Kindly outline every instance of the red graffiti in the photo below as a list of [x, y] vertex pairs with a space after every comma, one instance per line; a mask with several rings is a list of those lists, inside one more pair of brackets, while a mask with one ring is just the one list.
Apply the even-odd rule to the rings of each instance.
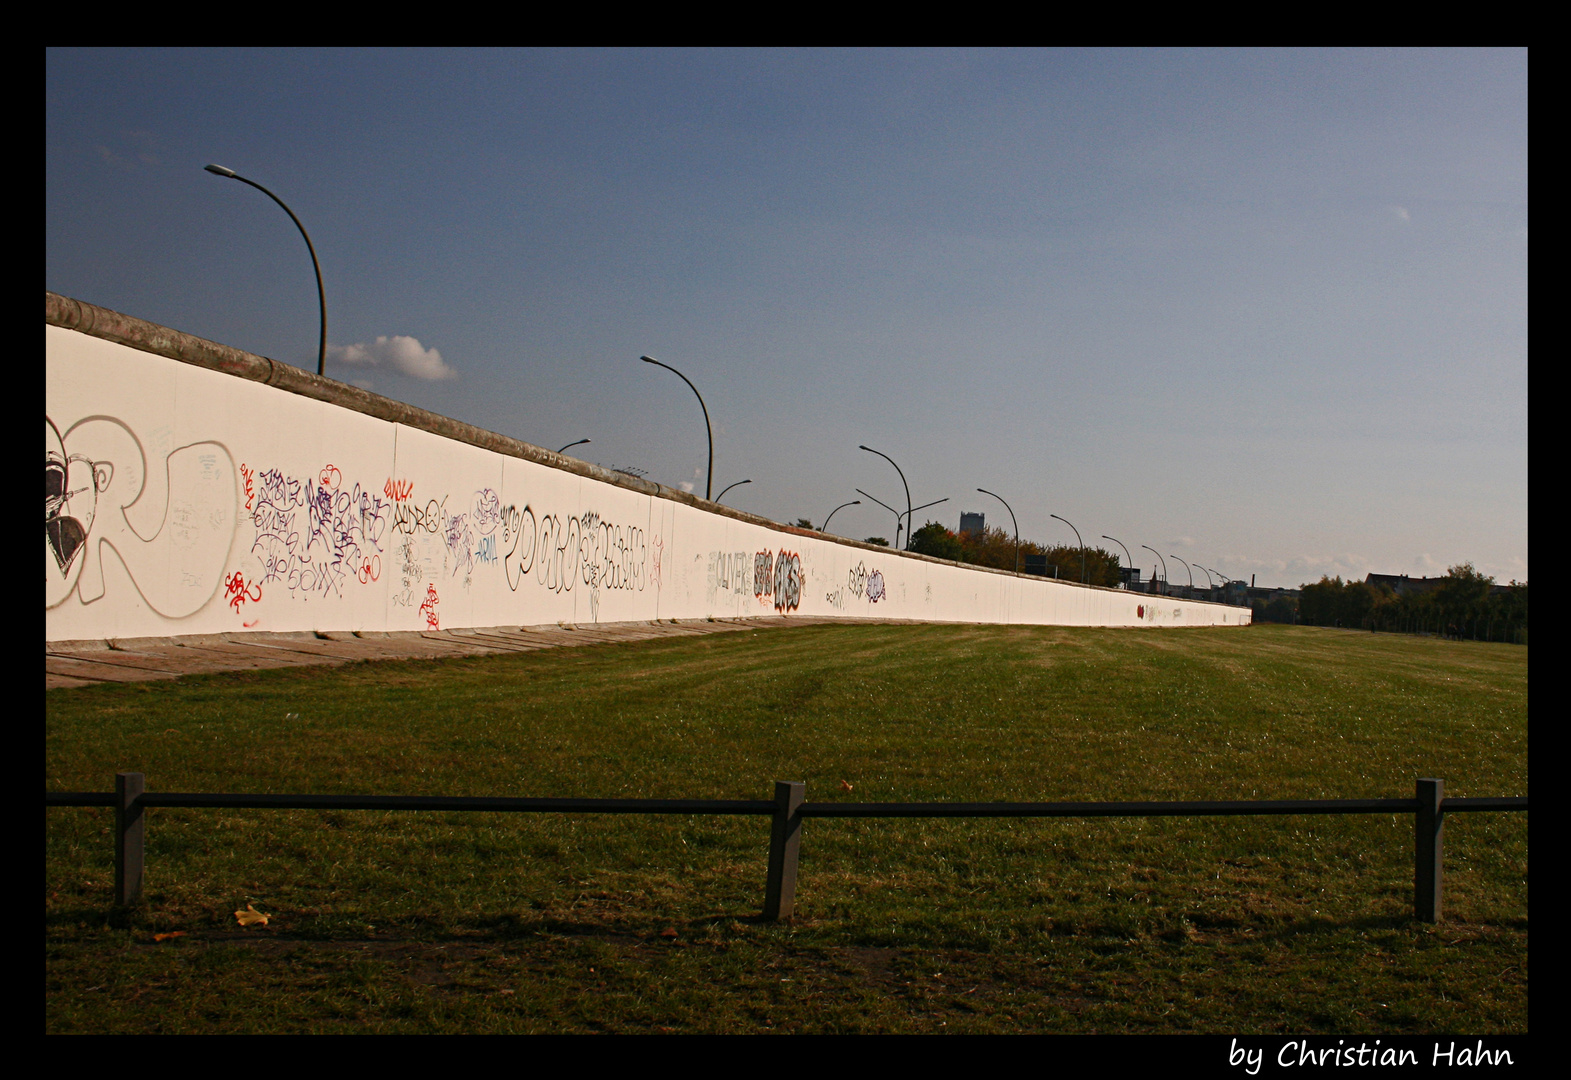
[[328, 464], [321, 471], [319, 475], [319, 483], [322, 488], [329, 490], [337, 489], [341, 478], [341, 473], [335, 466]]
[[395, 480], [389, 477], [384, 486], [384, 494], [394, 502], [401, 502], [407, 500], [412, 493], [413, 486], [412, 481], [404, 480]]
[[439, 621], [437, 609], [439, 598], [434, 584], [429, 584], [426, 597], [420, 608], [420, 612], [424, 615], [428, 630], [439, 630]]
[[363, 561], [358, 571], [358, 578], [361, 584], [366, 584], [379, 579], [380, 569], [380, 559], [379, 554], [373, 554], [370, 558]]
[[259, 601], [262, 595], [260, 585], [253, 584], [248, 587], [241, 572], [237, 570], [232, 575], [225, 579], [226, 597], [228, 603], [238, 615], [242, 604], [248, 601], [253, 602]]
[[243, 622], [242, 627], [248, 629], [257, 625], [261, 620], [257, 619], [249, 622]]
[[244, 480], [245, 493], [246, 499], [245, 505], [248, 512], [252, 512], [254, 508], [254, 495], [253, 484], [254, 470], [242, 463], [240, 467]]

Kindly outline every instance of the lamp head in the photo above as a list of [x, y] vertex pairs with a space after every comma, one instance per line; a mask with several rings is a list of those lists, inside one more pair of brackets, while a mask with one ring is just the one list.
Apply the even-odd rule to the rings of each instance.
[[215, 164], [209, 164], [205, 166], [205, 171], [221, 176], [229, 178], [238, 178], [238, 174], [234, 171], [225, 167]]

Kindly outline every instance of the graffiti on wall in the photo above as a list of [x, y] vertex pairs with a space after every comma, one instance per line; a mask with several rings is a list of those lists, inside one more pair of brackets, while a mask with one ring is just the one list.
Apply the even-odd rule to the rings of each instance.
[[711, 590], [744, 594], [754, 591], [757, 577], [754, 565], [755, 557], [743, 552], [711, 551], [708, 556], [709, 564], [708, 579]]
[[341, 597], [352, 583], [368, 584], [380, 577], [381, 556], [393, 506], [385, 497], [356, 483], [347, 486], [339, 469], [329, 463], [312, 476], [293, 476], [277, 468], [255, 468], [243, 462], [240, 469], [246, 480], [246, 507], [254, 531], [250, 551], [260, 566], [258, 585], [273, 585], [292, 598]]
[[74, 594], [82, 605], [94, 603], [105, 595], [105, 551], [114, 554], [143, 603], [159, 614], [177, 619], [197, 612], [218, 592], [235, 525], [238, 477], [227, 448], [217, 442], [198, 442], [175, 449], [150, 465], [141, 441], [124, 422], [110, 416], [88, 416], [62, 431], [46, 414], [46, 609], [57, 608]]
[[860, 561], [848, 574], [847, 590], [854, 596], [867, 599], [871, 603], [876, 603], [885, 598], [886, 592], [883, 575], [876, 569], [870, 570]]
[[871, 603], [876, 603], [885, 598], [886, 594], [883, 575], [876, 569], [869, 572], [867, 579], [866, 592], [867, 599]]
[[755, 597], [761, 604], [772, 605], [779, 614], [799, 608], [804, 580], [801, 559], [797, 553], [784, 550], [774, 552], [766, 549], [755, 554], [753, 561], [753, 584]]
[[642, 591], [645, 587], [649, 545], [642, 527], [612, 523], [592, 510], [575, 515], [536, 514], [531, 506], [497, 505], [494, 519], [501, 532], [508, 586], [515, 592], [524, 577], [533, 573], [540, 585], [555, 593], [570, 591], [579, 582], [593, 590], [594, 611], [598, 610], [598, 590]]

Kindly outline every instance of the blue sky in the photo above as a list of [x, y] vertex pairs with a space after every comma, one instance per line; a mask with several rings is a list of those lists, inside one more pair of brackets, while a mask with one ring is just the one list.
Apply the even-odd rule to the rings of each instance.
[[[46, 59], [46, 289], [314, 369], [318, 313], [308, 254], [288, 218], [260, 192], [201, 170], [216, 161], [274, 190], [307, 224], [323, 265], [333, 377], [550, 448], [588, 436], [579, 457], [703, 491], [706, 445], [697, 401], [676, 376], [637, 361], [645, 353], [681, 369], [702, 391], [715, 425], [715, 490], [748, 478], [725, 502], [781, 521], [822, 518], [860, 488], [904, 508], [899, 476], [864, 443], [899, 461], [915, 503], [950, 500], [916, 517], [955, 526], [963, 509], [1007, 525], [1009, 514], [979, 486], [1009, 498], [1024, 536], [1051, 543], [1105, 534], [1262, 584], [1295, 586], [1324, 574], [1436, 573], [1465, 560], [1502, 581], [1527, 578], [1527, 100], [1525, 51], [235, 51], [49, 50]], [[865, 503], [835, 515], [834, 532], [893, 537], [893, 514]]]

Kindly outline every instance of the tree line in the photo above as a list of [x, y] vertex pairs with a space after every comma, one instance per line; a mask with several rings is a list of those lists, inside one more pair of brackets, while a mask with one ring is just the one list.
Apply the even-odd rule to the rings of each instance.
[[1493, 578], [1478, 572], [1469, 562], [1449, 568], [1446, 577], [1435, 588], [1399, 595], [1390, 587], [1326, 576], [1317, 583], [1301, 588], [1296, 619], [1301, 624], [1400, 632], [1442, 634], [1448, 637], [1527, 644], [1528, 606], [1527, 583], [1512, 581], [1506, 588], [1497, 588]]
[[[1014, 535], [1000, 527], [989, 526], [978, 532], [957, 533], [936, 522], [930, 521], [911, 535], [910, 550], [942, 559], [1006, 570], [1017, 569], [1017, 550]], [[1100, 548], [1085, 548], [1069, 545], [1051, 547], [1022, 538], [1018, 545], [1019, 568], [1023, 569], [1027, 555], [1045, 556], [1050, 578], [1055, 574], [1059, 579], [1117, 588], [1121, 580], [1119, 557]]]

